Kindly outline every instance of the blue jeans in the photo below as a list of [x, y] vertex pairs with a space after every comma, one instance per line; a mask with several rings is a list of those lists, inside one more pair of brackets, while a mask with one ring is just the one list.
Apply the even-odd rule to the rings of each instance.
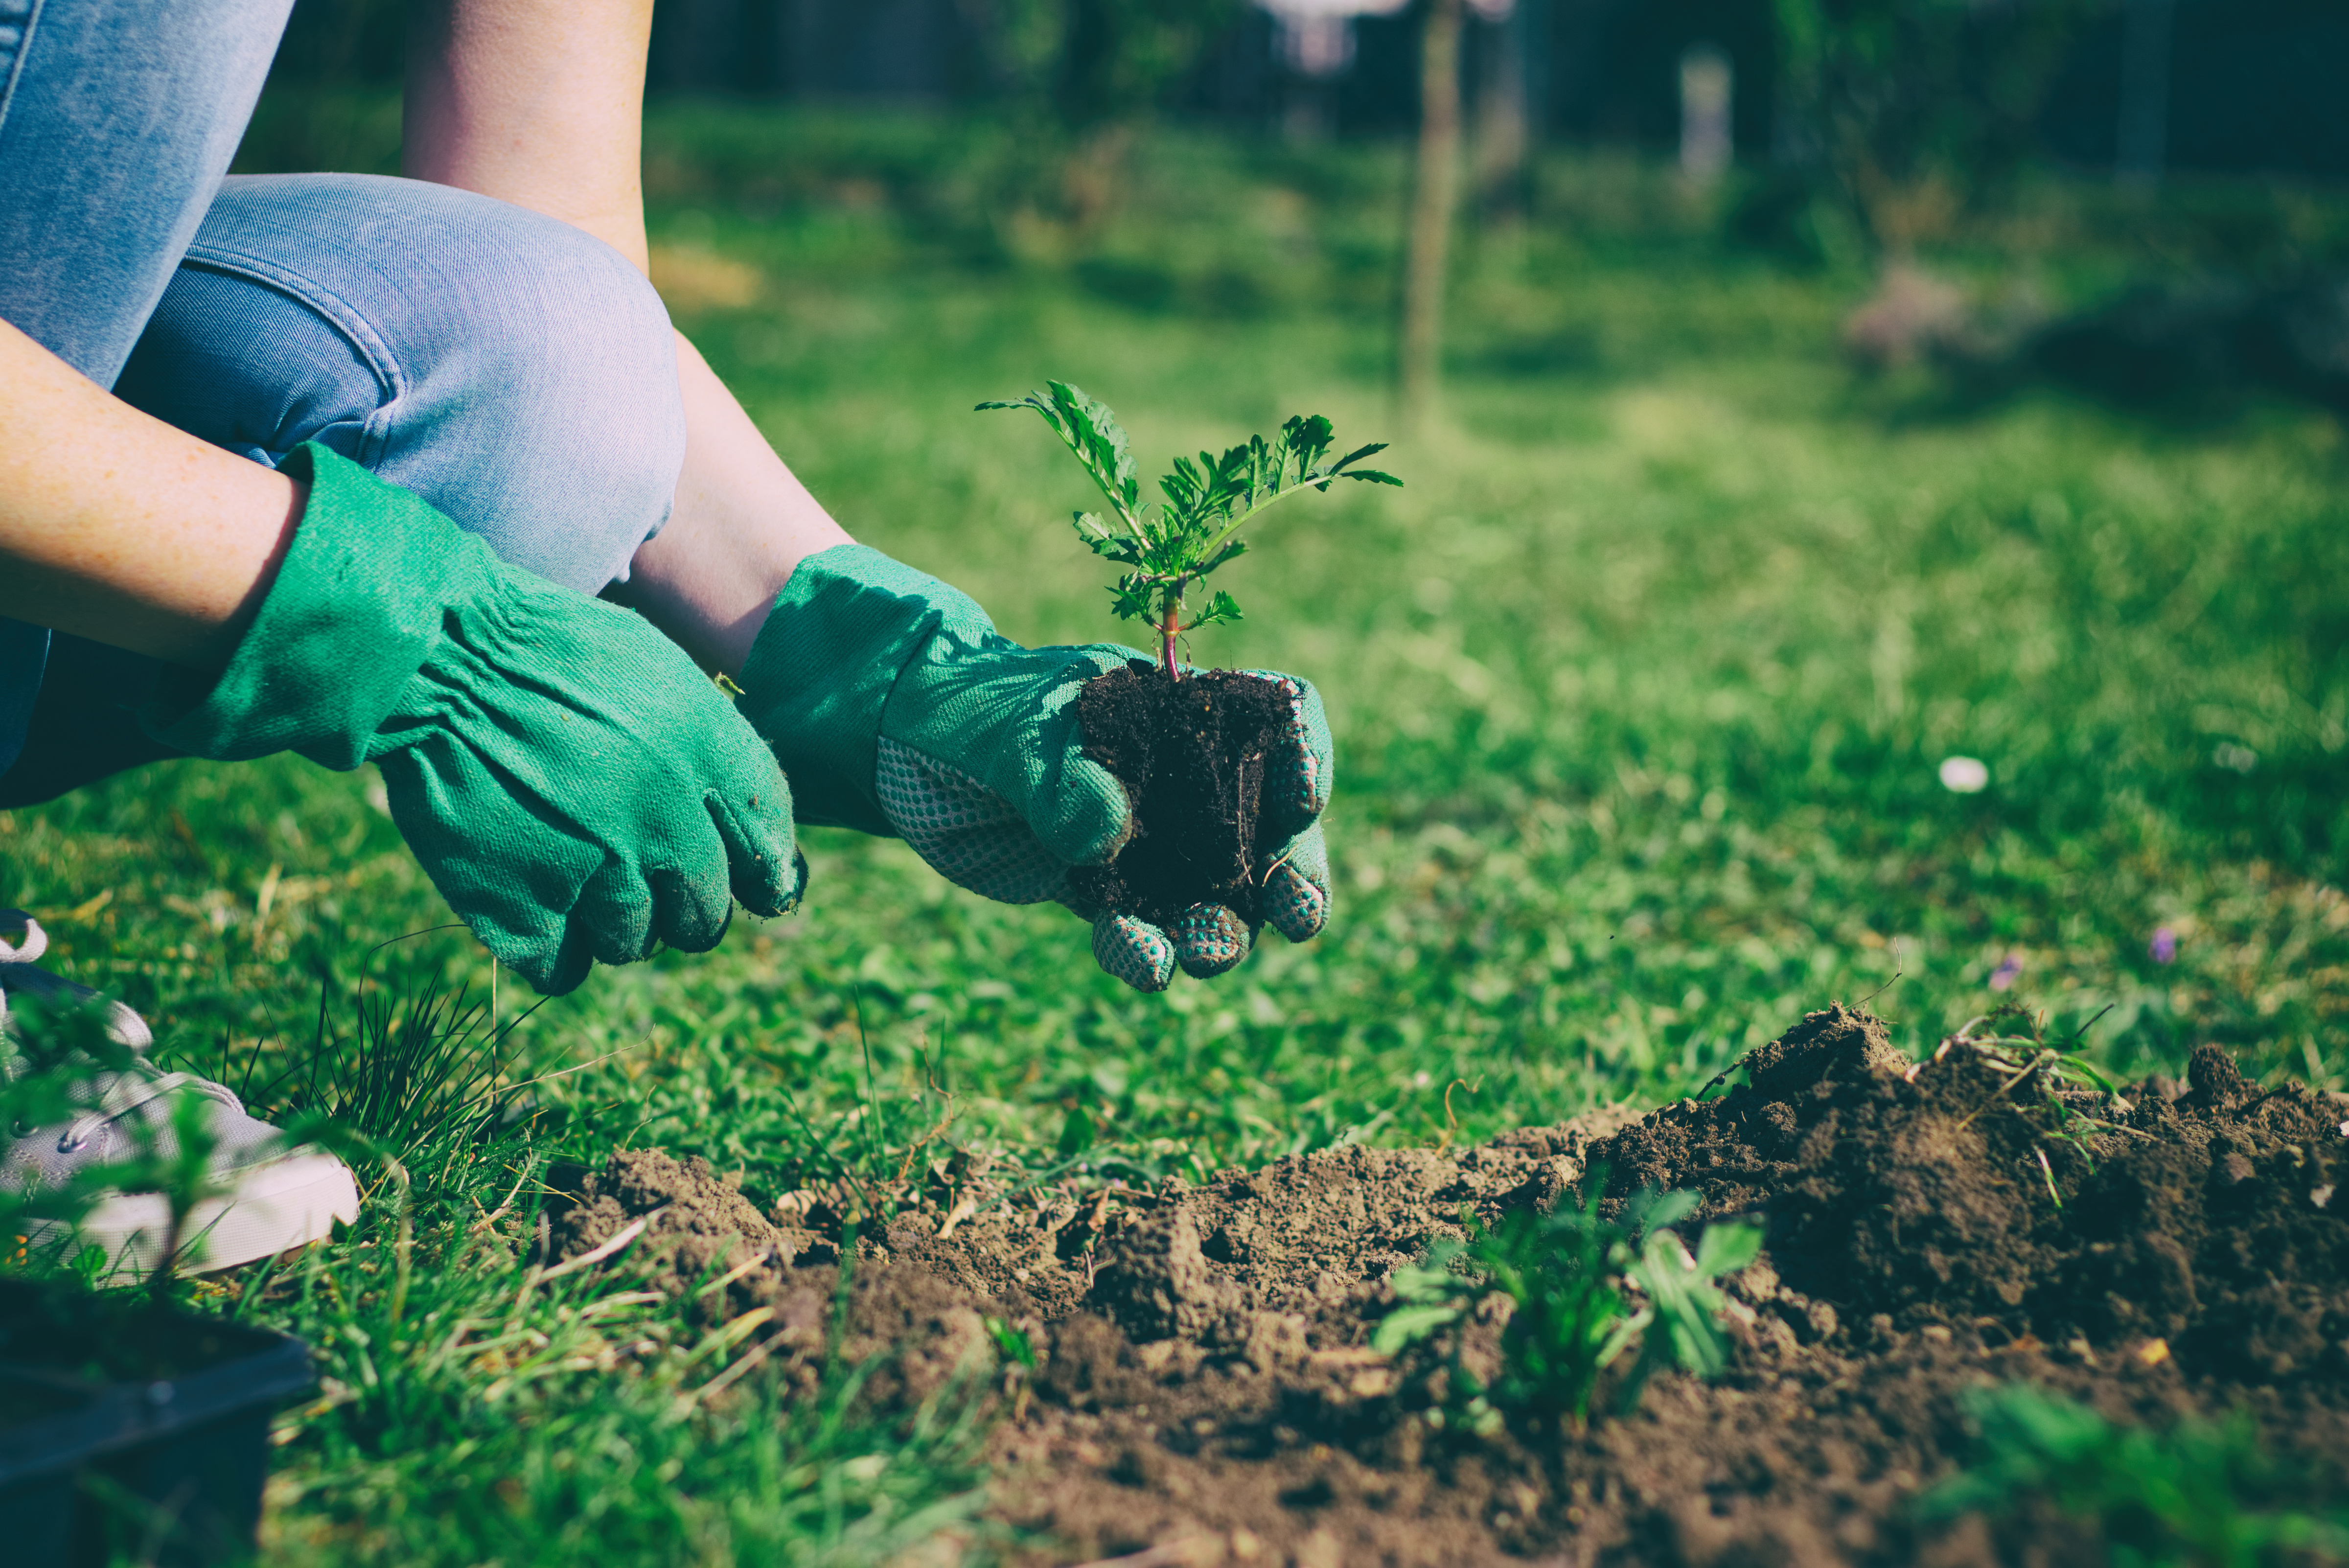
[[[446, 186], [350, 174], [222, 178], [282, 29], [289, 0], [0, 0], [0, 316], [138, 408], [225, 449], [270, 465], [315, 439], [420, 495], [516, 565], [586, 594], [626, 577], [633, 553], [665, 523], [684, 455], [685, 431], [671, 328], [652, 287], [619, 253], [563, 222]], [[169, 753], [130, 719], [159, 666], [140, 655], [0, 619], [0, 807], [50, 798], [78, 784]]]

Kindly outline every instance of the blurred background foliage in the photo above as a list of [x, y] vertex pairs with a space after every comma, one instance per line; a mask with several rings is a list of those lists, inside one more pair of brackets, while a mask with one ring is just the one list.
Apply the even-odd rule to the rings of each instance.
[[[1522, 121], [1525, 143], [1672, 151], [1683, 135], [1683, 66], [1692, 49], [1716, 50], [1731, 69], [1731, 145], [1741, 166], [1795, 171], [1843, 188], [1943, 181], [1958, 198], [1996, 189], [2033, 161], [2087, 172], [2340, 176], [2349, 172], [2349, 126], [2336, 111], [2332, 67], [2349, 47], [2349, 16], [2326, 0], [1482, 0], [1472, 8], [1461, 69], [1465, 95], [1489, 132], [1495, 119]], [[1393, 134], [1415, 124], [1419, 0], [658, 0], [650, 70], [654, 93], [725, 96], [752, 101], [911, 103], [1032, 115], [1075, 131], [1154, 117], [1299, 140]], [[298, 0], [271, 86], [274, 97], [396, 85], [402, 67], [404, 0]]]

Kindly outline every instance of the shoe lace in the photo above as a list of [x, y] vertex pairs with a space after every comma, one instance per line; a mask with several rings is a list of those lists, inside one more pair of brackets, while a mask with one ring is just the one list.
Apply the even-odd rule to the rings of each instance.
[[99, 1127], [168, 1096], [189, 1090], [242, 1111], [242, 1101], [223, 1085], [184, 1072], [164, 1072], [142, 1062], [132, 1071], [101, 1075], [95, 1083], [104, 1085], [98, 1104], [81, 1113], [61, 1131], [57, 1144], [59, 1153], [78, 1152]]
[[26, 911], [12, 909], [0, 909], [0, 926], [21, 924], [24, 933], [16, 944], [0, 940], [0, 963], [31, 963], [38, 960], [47, 950], [48, 939], [37, 920]]

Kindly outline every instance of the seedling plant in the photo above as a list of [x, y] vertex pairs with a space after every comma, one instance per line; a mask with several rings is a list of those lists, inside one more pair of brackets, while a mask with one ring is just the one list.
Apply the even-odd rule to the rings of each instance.
[[1159, 637], [1161, 666], [1170, 680], [1180, 680], [1175, 639], [1192, 629], [1243, 618], [1236, 600], [1220, 589], [1194, 614], [1185, 607], [1187, 592], [1248, 548], [1239, 531], [1267, 508], [1306, 489], [1326, 492], [1338, 478], [1400, 487], [1402, 481], [1384, 472], [1355, 465], [1385, 449], [1385, 443], [1371, 443], [1334, 458], [1332, 423], [1323, 416], [1292, 416], [1271, 441], [1258, 434], [1216, 456], [1202, 451], [1196, 462], [1179, 456], [1159, 483], [1164, 502], [1144, 503], [1128, 435], [1106, 404], [1067, 383], [1048, 380], [1045, 392], [978, 404], [978, 410], [1033, 409], [1073, 452], [1109, 504], [1110, 515], [1080, 511], [1072, 521], [1081, 539], [1096, 554], [1130, 568], [1112, 589], [1117, 618], [1148, 622]]
[[[1530, 1434], [1554, 1434], [1561, 1422], [1575, 1431], [1586, 1426], [1600, 1376], [1628, 1350], [1638, 1354], [1617, 1392], [1618, 1407], [1628, 1413], [1655, 1370], [1678, 1368], [1709, 1379], [1727, 1367], [1730, 1347], [1721, 1322], [1727, 1303], [1716, 1281], [1758, 1257], [1761, 1231], [1742, 1223], [1707, 1225], [1692, 1255], [1671, 1227], [1694, 1211], [1701, 1200], [1693, 1192], [1641, 1190], [1611, 1220], [1600, 1215], [1604, 1171], [1593, 1172], [1581, 1205], [1562, 1203], [1550, 1214], [1520, 1211], [1488, 1228], [1468, 1214], [1466, 1241], [1438, 1243], [1423, 1265], [1398, 1270], [1392, 1284], [1403, 1303], [1381, 1321], [1372, 1346], [1392, 1356], [1423, 1346], [1445, 1345], [1449, 1410], [1430, 1413], [1484, 1433], [1505, 1422]], [[1496, 1374], [1486, 1383], [1463, 1365], [1464, 1328], [1480, 1305], [1497, 1296], [1509, 1305]]]

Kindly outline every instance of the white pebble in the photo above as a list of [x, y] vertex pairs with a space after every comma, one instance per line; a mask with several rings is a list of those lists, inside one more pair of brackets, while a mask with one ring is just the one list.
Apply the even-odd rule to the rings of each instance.
[[1986, 787], [1990, 777], [1986, 764], [1979, 759], [1961, 755], [1952, 755], [1943, 760], [1939, 768], [1939, 778], [1943, 786], [1954, 793], [1970, 794], [1979, 793]]

